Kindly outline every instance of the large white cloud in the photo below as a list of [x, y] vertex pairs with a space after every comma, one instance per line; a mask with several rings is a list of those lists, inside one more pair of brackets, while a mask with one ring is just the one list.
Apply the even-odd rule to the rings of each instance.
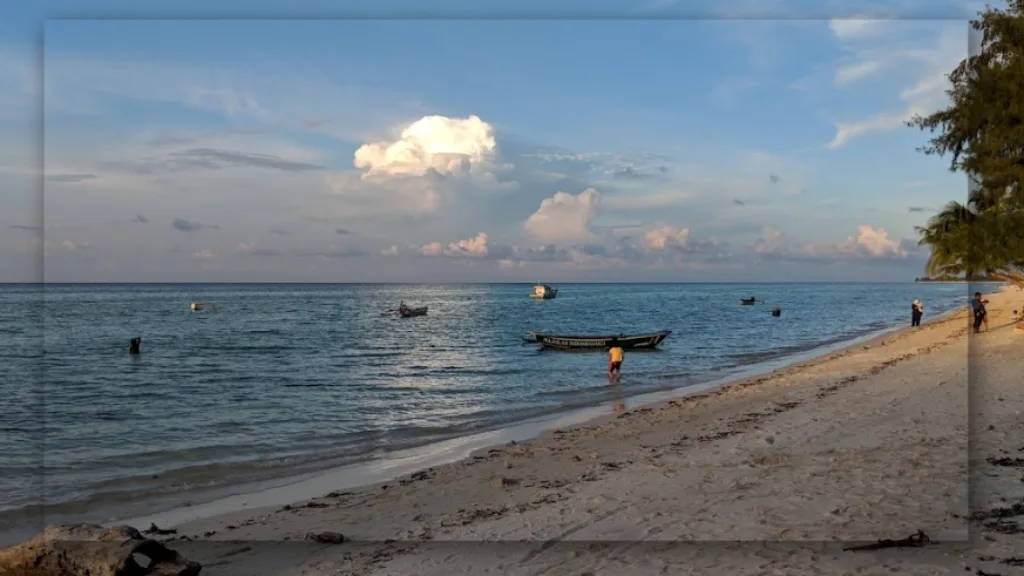
[[461, 175], [481, 166], [488, 166], [495, 157], [497, 146], [493, 127], [473, 114], [463, 119], [434, 115], [424, 117], [404, 128], [396, 140], [364, 144], [355, 151], [353, 165], [364, 171], [364, 178], [378, 175], [401, 176], [422, 176], [432, 171], [442, 174]]
[[591, 237], [590, 226], [600, 207], [601, 194], [592, 188], [588, 188], [576, 195], [558, 191], [550, 198], [544, 199], [537, 210], [524, 222], [524, 230], [529, 234], [542, 240], [584, 241]]

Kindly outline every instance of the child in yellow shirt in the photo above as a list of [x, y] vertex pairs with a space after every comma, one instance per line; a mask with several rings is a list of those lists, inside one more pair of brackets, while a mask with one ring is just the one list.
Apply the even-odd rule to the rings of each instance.
[[609, 355], [609, 365], [608, 370], [609, 378], [614, 378], [616, 379], [621, 377], [621, 365], [624, 358], [624, 351], [620, 346], [617, 340], [613, 339], [610, 344]]

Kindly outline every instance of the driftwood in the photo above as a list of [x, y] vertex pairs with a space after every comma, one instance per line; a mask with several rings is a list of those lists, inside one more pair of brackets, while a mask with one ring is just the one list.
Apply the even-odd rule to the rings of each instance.
[[53, 525], [24, 543], [0, 551], [0, 576], [63, 576], [78, 575], [101, 576], [197, 576], [202, 569], [199, 563], [188, 560], [159, 542], [144, 537], [134, 528], [127, 526], [109, 528], [88, 524]]
[[871, 544], [862, 545], [844, 548], [845, 551], [859, 551], [876, 550], [888, 548], [922, 547], [927, 544], [932, 543], [928, 536], [922, 531], [918, 529], [917, 533], [905, 538], [897, 540], [883, 539]]

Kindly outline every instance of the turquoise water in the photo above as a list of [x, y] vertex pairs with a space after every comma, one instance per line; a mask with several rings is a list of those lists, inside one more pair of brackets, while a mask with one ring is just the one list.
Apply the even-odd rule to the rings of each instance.
[[[82, 285], [0, 286], [0, 358], [7, 375], [0, 384], [0, 509], [10, 514], [45, 500], [53, 512], [87, 509], [101, 502], [124, 501], [305, 471], [382, 456], [391, 451], [500, 426], [547, 413], [607, 402], [621, 393], [606, 380], [604, 355], [541, 352], [520, 342], [528, 330], [580, 333], [674, 331], [658, 352], [627, 353], [621, 386], [628, 395], [675, 388], [724, 377], [757, 364], [909, 322], [912, 299], [922, 299], [928, 318], [966, 303], [966, 284], [900, 284], [612, 284], [560, 285], [558, 299], [538, 302], [527, 297], [530, 285]], [[401, 302], [430, 309], [426, 317], [399, 319], [381, 313]], [[127, 355], [128, 339], [142, 335], [142, 355]], [[198, 300], [215, 303], [214, 310], [192, 312], [188, 303]], [[739, 306], [739, 298], [752, 295], [763, 301], [754, 306]], [[780, 319], [769, 316], [773, 305], [784, 309]]]

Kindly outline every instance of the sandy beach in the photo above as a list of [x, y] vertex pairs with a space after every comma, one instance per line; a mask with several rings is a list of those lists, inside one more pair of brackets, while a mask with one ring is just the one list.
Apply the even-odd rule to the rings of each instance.
[[[177, 533], [157, 537], [204, 566], [203, 574], [706, 574], [802, 574], [947, 573], [1010, 574], [1024, 563], [1011, 555], [1020, 543], [1019, 515], [1024, 513], [1024, 399], [1019, 392], [1024, 332], [1014, 330], [1010, 310], [1024, 308], [1016, 289], [989, 295], [990, 331], [969, 336], [967, 310], [760, 377], [738, 382], [707, 393], [646, 406], [607, 407], [607, 416], [579, 427], [546, 432], [534, 441], [492, 447], [468, 459], [354, 490], [339, 491], [285, 507], [241, 512], [173, 527]], [[844, 552], [852, 543], [907, 537], [920, 529], [935, 543], [921, 548]], [[343, 533], [345, 543], [324, 544], [307, 540], [308, 533]]]

